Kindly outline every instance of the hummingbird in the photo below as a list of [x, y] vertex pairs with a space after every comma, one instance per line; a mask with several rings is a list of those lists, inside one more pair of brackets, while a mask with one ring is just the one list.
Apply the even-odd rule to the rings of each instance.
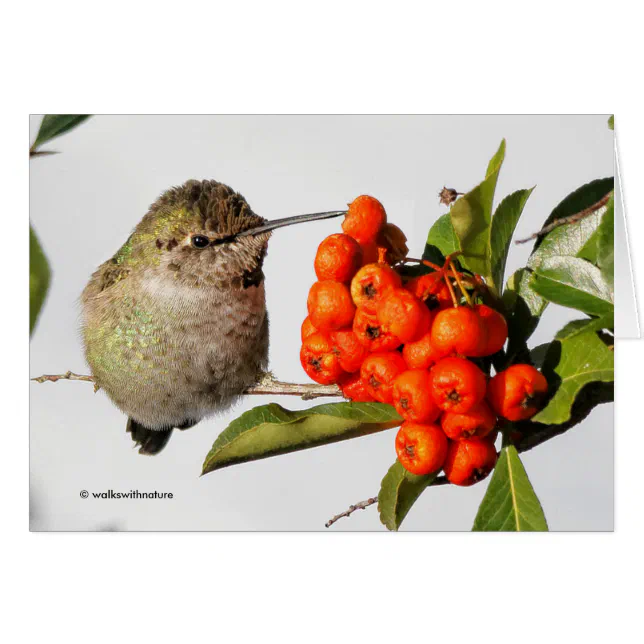
[[225, 184], [212, 180], [191, 180], [162, 194], [151, 206], [122, 247], [93, 273], [81, 296], [84, 353], [96, 384], [128, 418], [126, 427], [141, 454], [155, 455], [165, 447], [174, 429], [186, 430], [210, 415], [230, 409], [248, 387], [256, 383], [268, 366], [269, 324], [266, 308], [263, 265], [272, 231], [284, 226], [344, 215], [347, 211], [331, 211], [268, 221], [254, 213], [243, 196]]

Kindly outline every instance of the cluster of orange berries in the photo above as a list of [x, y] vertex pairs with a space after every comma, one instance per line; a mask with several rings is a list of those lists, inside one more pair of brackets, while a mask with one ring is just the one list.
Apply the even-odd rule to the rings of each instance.
[[320, 244], [314, 262], [318, 280], [311, 288], [307, 299], [308, 316], [302, 325], [301, 365], [313, 380], [322, 384], [337, 383], [346, 399], [363, 402], [376, 401], [393, 405], [404, 420], [396, 437], [397, 460], [411, 473], [423, 475], [443, 470], [450, 483], [467, 486], [485, 477], [493, 469], [497, 456], [495, 442], [499, 417], [512, 421], [527, 419], [535, 414], [548, 386], [542, 374], [529, 364], [514, 364], [489, 379], [478, 360], [501, 351], [509, 334], [505, 318], [493, 308], [473, 300], [470, 293], [485, 288], [482, 278], [458, 272], [450, 255], [442, 267], [424, 261], [434, 272], [405, 280], [393, 267], [407, 256], [406, 238], [399, 228], [386, 222], [386, 212], [378, 200], [363, 195], [351, 203], [340, 234], [331, 235]]

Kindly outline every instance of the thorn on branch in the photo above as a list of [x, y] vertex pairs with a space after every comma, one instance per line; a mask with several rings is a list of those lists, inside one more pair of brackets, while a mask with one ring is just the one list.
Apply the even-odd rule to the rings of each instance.
[[612, 195], [612, 191], [594, 204], [578, 213], [570, 216], [558, 219], [528, 237], [514, 242], [517, 244], [522, 244], [543, 236], [560, 226], [576, 223], [580, 221], [605, 206]]
[[344, 517], [348, 517], [357, 510], [364, 509], [378, 502], [378, 497], [376, 496], [360, 502], [350, 506], [347, 510], [335, 516], [328, 521], [325, 525], [326, 528], [328, 528], [340, 519]]

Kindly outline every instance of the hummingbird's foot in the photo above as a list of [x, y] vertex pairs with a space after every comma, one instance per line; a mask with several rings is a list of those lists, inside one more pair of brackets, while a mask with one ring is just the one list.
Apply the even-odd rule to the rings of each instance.
[[131, 434], [132, 439], [135, 443], [135, 447], [139, 447], [139, 454], [148, 455], [156, 455], [167, 445], [172, 433], [172, 428], [165, 430], [161, 430], [149, 429], [131, 418], [129, 418], [126, 427], [126, 431]]

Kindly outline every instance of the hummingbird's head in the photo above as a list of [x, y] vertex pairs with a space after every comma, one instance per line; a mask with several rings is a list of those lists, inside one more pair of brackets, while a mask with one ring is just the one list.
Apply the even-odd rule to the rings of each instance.
[[191, 181], [167, 191], [153, 204], [115, 259], [120, 264], [119, 255], [123, 255], [123, 263], [131, 265], [142, 258], [145, 266], [154, 266], [157, 273], [194, 286], [214, 285], [243, 288], [259, 284], [263, 278], [262, 267], [272, 229], [287, 225], [340, 215], [343, 211], [316, 214], [269, 221], [255, 214], [242, 196], [226, 185], [215, 181]]
[[166, 191], [150, 208], [135, 230], [127, 244], [131, 248], [127, 258], [129, 264], [139, 254], [145, 255], [145, 265], [153, 266], [167, 277], [196, 286], [213, 285], [240, 284], [260, 274], [270, 232], [236, 239], [238, 234], [265, 224], [265, 220], [254, 213], [244, 198], [229, 187], [216, 181], [198, 181], [192, 180]]

